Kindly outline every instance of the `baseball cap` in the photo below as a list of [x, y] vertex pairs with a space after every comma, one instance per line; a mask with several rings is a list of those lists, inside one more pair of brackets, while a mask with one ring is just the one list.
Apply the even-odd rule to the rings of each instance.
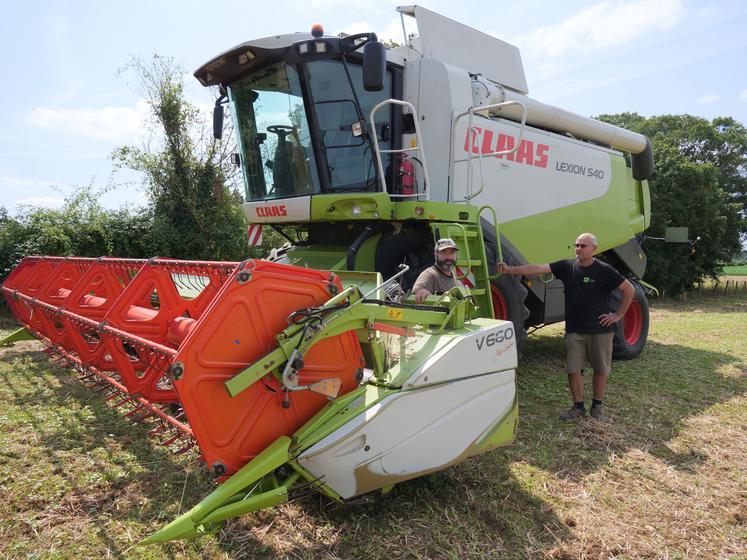
[[454, 249], [458, 251], [458, 248], [455, 242], [450, 238], [443, 238], [438, 240], [435, 247], [435, 251], [441, 251], [447, 249]]

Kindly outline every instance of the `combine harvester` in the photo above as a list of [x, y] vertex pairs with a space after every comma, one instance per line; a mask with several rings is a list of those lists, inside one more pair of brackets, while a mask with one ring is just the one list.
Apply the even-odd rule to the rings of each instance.
[[[10, 273], [1, 290], [24, 328], [5, 342], [35, 336], [79, 373], [82, 380], [134, 419], [154, 423], [151, 432], [179, 453], [195, 447], [221, 484], [204, 501], [143, 542], [152, 543], [191, 537], [218, 529], [226, 519], [290, 500], [316, 489], [341, 502], [441, 469], [513, 441], [518, 419], [515, 373], [519, 345], [528, 328], [564, 320], [562, 284], [490, 275], [496, 262], [547, 262], [573, 255], [572, 242], [580, 231], [596, 232], [602, 257], [636, 284], [636, 298], [616, 335], [616, 356], [634, 358], [645, 345], [648, 315], [642, 280], [646, 260], [635, 238], [650, 223], [647, 180], [653, 168], [650, 143], [643, 136], [529, 99], [519, 52], [515, 47], [414, 5], [397, 10], [418, 20], [418, 38], [390, 51], [371, 34], [329, 38], [317, 27], [309, 34], [281, 35], [247, 42], [213, 59], [195, 72], [202, 85], [220, 87], [214, 122], [216, 138], [222, 135], [224, 104], [230, 104], [246, 189], [245, 213], [250, 224], [274, 226], [292, 243], [268, 259], [237, 263], [150, 259], [27, 257]], [[458, 270], [464, 286], [418, 303], [398, 295], [409, 290], [419, 272], [432, 263], [434, 241], [451, 236], [460, 247]]]

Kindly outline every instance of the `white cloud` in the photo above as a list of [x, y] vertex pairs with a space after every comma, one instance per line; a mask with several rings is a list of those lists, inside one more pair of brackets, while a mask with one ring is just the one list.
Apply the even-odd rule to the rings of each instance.
[[698, 104], [710, 104], [715, 102], [719, 100], [720, 96], [717, 94], [706, 94], [696, 99], [695, 102]]
[[681, 0], [664, 0], [660, 1], [637, 0], [631, 1], [601, 2], [574, 14], [557, 24], [540, 27], [527, 34], [512, 40], [521, 47], [522, 53], [535, 60], [559, 59], [577, 54], [587, 54], [621, 47], [631, 43], [643, 35], [674, 27], [682, 18], [684, 11]]
[[[384, 41], [393, 41], [399, 44], [404, 42], [401, 19], [397, 17], [390, 20], [384, 28], [379, 28], [367, 22], [363, 21], [354, 22], [344, 27], [341, 31], [348, 34], [375, 32], [379, 40]], [[408, 17], [406, 21], [408, 33], [417, 33], [417, 28], [413, 19]]]
[[338, 9], [353, 12], [358, 12], [365, 11], [378, 13], [396, 4], [390, 0], [383, 2], [380, 0], [311, 0], [310, 7], [314, 10], [331, 10]]
[[26, 179], [13, 176], [0, 176], [0, 185], [12, 188], [44, 188], [54, 186], [59, 186], [60, 182]]
[[15, 202], [17, 206], [30, 206], [43, 207], [55, 209], [61, 208], [64, 204], [64, 199], [56, 197], [33, 196], [28, 198], [17, 199]]
[[75, 109], [39, 107], [33, 110], [30, 116], [31, 124], [40, 128], [51, 129], [66, 132], [73, 135], [81, 135], [96, 139], [112, 140], [122, 142], [127, 142], [142, 135], [148, 110], [146, 102], [140, 99], [135, 107], [121, 106], [111, 106], [99, 108], [84, 107]]
[[347, 25], [343, 29], [339, 30], [349, 35], [360, 33], [372, 32], [372, 26], [368, 23], [364, 21], [359, 21], [357, 22], [353, 22]]
[[700, 9], [698, 16], [701, 19], [706, 19], [718, 15], [718, 11], [713, 5], [708, 5]]
[[[379, 40], [384, 41], [393, 41], [399, 44], [404, 42], [401, 18], [397, 16], [388, 21], [385, 27], [375, 26], [365, 21], [357, 21], [345, 26], [341, 31], [348, 34], [375, 32]], [[405, 17], [405, 23], [408, 34], [412, 33], [417, 34], [417, 27], [413, 18]]]
[[745, 101], [747, 101], [747, 89], [744, 89], [739, 95], [739, 99]]
[[[380, 40], [390, 40], [402, 45], [405, 41], [403, 34], [402, 23], [402, 19], [398, 16], [391, 19], [387, 25], [381, 30], [376, 32]], [[404, 18], [406, 31], [408, 35], [417, 34], [418, 29], [414, 18], [408, 16]]]

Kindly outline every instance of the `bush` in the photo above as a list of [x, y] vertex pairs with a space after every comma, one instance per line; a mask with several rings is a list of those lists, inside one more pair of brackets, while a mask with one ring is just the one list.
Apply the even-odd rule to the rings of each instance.
[[22, 207], [17, 216], [11, 217], [6, 208], [0, 207], [0, 277], [3, 278], [27, 255], [83, 256], [91, 257], [110, 256], [141, 258], [152, 256], [149, 240], [152, 221], [151, 214], [140, 209], [105, 210], [98, 201], [99, 195], [89, 186], [77, 190], [68, 198], [61, 209], [52, 209], [33, 207]]

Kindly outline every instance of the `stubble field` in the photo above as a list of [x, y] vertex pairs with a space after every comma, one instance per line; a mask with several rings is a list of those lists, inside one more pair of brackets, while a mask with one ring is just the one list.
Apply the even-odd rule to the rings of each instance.
[[[194, 541], [142, 548], [135, 544], [210, 492], [213, 483], [194, 460], [169, 454], [147, 437], [147, 428], [125, 419], [100, 398], [87, 392], [66, 369], [49, 361], [39, 342], [25, 342], [0, 350], [0, 558], [176, 558], [382, 558], [551, 558], [555, 559], [640, 558], [747, 558], [747, 293], [711, 298], [707, 293], [681, 302], [653, 302], [649, 344], [640, 359], [615, 363], [606, 402], [613, 421], [606, 425], [590, 420], [575, 424], [560, 423], [558, 413], [569, 404], [563, 365], [562, 327], [548, 327], [531, 336], [518, 371], [522, 423], [515, 443], [436, 474], [402, 484], [387, 495], [363, 505], [339, 506], [317, 495], [232, 521], [220, 533]], [[14, 327], [5, 315], [2, 336]]]

